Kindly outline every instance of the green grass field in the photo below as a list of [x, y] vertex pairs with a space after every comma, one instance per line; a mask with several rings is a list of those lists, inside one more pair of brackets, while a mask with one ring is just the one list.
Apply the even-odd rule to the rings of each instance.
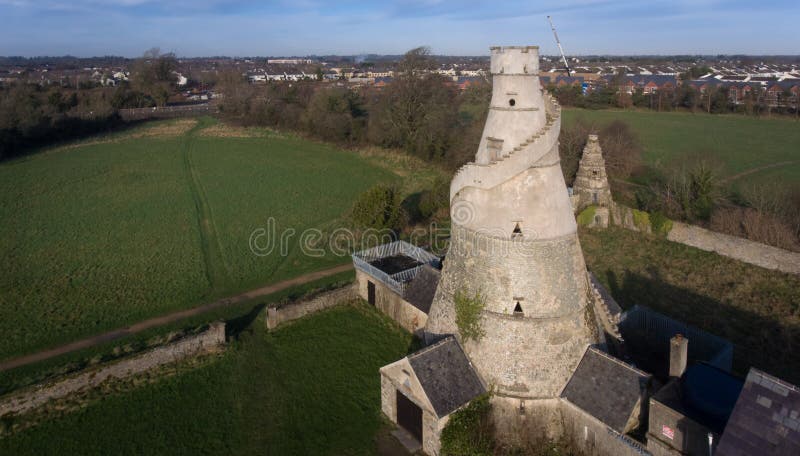
[[800, 353], [788, 348], [800, 345], [800, 278], [750, 265], [712, 253], [619, 228], [610, 228], [605, 230], [586, 229], [581, 231], [580, 238], [587, 264], [623, 308], [642, 305], [727, 339], [734, 343], [734, 369], [743, 375], [751, 365], [796, 384], [800, 383]]
[[[201, 130], [214, 124], [210, 118], [174, 131], [187, 120], [148, 124], [131, 133], [125, 133], [0, 164], [0, 332], [0, 359], [41, 349], [125, 325], [169, 311], [190, 307], [231, 293], [350, 260], [329, 255], [320, 259], [299, 254], [299, 236], [305, 229], [323, 227], [336, 222], [347, 211], [356, 195], [375, 183], [399, 178], [359, 155], [308, 141], [264, 132], [246, 137], [224, 137], [203, 135]], [[266, 227], [268, 218], [275, 217], [278, 235], [284, 227], [297, 230], [284, 257], [278, 246], [271, 255], [255, 256], [249, 248], [249, 238], [254, 229]]]
[[39, 425], [0, 440], [0, 454], [27, 455], [79, 454], [84, 455], [268, 454], [363, 455], [376, 453], [376, 435], [383, 425], [380, 410], [380, 367], [406, 355], [412, 337], [371, 307], [358, 304], [340, 307], [309, 317], [267, 334], [259, 324], [243, 332], [220, 358], [201, 367], [161, 379], [154, 383], [105, 397], [61, 418], [48, 420]]
[[[564, 125], [569, 125], [579, 118], [602, 125], [618, 119], [629, 124], [638, 135], [644, 150], [643, 157], [646, 164], [653, 166], [678, 166], [704, 159], [718, 172], [721, 178], [733, 178], [730, 182], [733, 186], [751, 183], [765, 184], [774, 183], [795, 184], [800, 181], [800, 122], [785, 118], [756, 118], [737, 115], [714, 115], [677, 112], [624, 111], [564, 109]], [[786, 162], [794, 162], [765, 169], [760, 168]], [[737, 178], [738, 174], [752, 172]]]

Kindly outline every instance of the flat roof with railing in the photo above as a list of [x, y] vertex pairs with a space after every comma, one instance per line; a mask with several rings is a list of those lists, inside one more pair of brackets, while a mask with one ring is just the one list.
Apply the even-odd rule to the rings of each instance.
[[440, 258], [422, 249], [404, 241], [396, 241], [358, 252], [352, 255], [355, 268], [362, 271], [378, 280], [402, 296], [405, 292], [407, 283], [416, 276], [425, 265], [431, 265], [435, 267], [440, 267]]

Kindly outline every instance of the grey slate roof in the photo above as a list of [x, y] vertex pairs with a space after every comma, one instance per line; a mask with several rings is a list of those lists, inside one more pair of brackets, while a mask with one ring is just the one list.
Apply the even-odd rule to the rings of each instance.
[[438, 417], [443, 417], [451, 413], [477, 396], [486, 392], [483, 385], [456, 339], [451, 336], [445, 339], [408, 356], [408, 360], [424, 391], [431, 403]]
[[428, 313], [430, 309], [438, 284], [440, 277], [440, 271], [427, 264], [419, 271], [409, 284], [404, 295], [404, 299], [423, 312]]
[[764, 373], [751, 367], [744, 386], [726, 426], [715, 454], [721, 456], [738, 456], [762, 454], [785, 456], [800, 454], [800, 388]]
[[562, 392], [561, 397], [566, 399], [570, 402], [620, 433], [624, 433], [626, 424], [633, 413], [650, 380], [650, 376], [595, 348], [589, 347], [586, 351], [577, 368]]

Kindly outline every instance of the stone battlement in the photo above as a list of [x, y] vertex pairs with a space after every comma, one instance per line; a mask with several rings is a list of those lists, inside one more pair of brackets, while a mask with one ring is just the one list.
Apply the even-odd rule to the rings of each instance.
[[530, 75], [538, 78], [539, 66], [539, 46], [496, 46], [491, 48], [491, 65], [490, 70], [493, 75]]

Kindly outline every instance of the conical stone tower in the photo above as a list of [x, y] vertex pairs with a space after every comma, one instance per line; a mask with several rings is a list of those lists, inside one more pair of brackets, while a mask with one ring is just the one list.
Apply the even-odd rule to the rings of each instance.
[[[450, 191], [452, 228], [450, 247], [426, 327], [426, 340], [431, 341], [448, 334], [455, 334], [460, 338], [470, 360], [488, 387], [494, 387], [496, 401], [504, 402], [508, 414], [518, 417], [531, 410], [531, 401], [557, 398], [572, 374], [587, 346], [598, 341], [597, 325], [589, 301], [586, 267], [577, 235], [577, 227], [559, 163], [558, 140], [561, 119], [559, 105], [540, 88], [538, 50], [537, 46], [491, 47], [492, 99], [482, 139], [474, 161], [461, 168], [453, 178]], [[454, 297], [458, 291], [472, 297], [479, 292], [485, 305], [479, 319], [484, 335], [477, 340], [465, 340], [457, 327]]]
[[579, 197], [576, 210], [579, 211], [588, 206], [593, 205], [603, 207], [609, 207], [612, 203], [612, 197], [606, 171], [605, 163], [597, 135], [591, 134], [588, 138], [587, 144], [584, 148], [582, 156], [573, 186], [573, 194]]

